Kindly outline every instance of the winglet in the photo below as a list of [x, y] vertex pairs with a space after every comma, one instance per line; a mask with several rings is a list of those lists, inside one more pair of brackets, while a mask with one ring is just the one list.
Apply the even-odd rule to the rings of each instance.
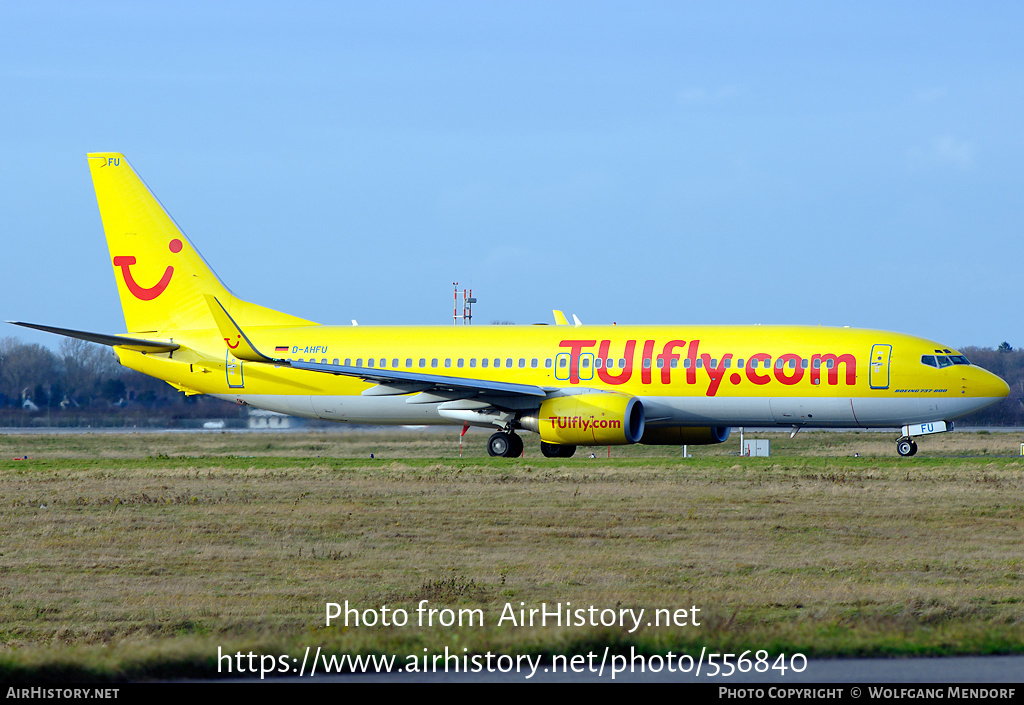
[[568, 322], [562, 310], [554, 310], [552, 311], [556, 325], [568, 325]]
[[219, 331], [225, 342], [232, 356], [240, 360], [256, 362], [273, 363], [278, 361], [272, 358], [267, 357], [257, 350], [238, 325], [215, 296], [206, 293], [205, 298]]

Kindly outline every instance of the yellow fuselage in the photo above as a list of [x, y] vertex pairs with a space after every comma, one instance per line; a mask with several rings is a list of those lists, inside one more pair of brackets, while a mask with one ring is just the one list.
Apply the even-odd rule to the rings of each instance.
[[[563, 326], [341, 327], [251, 327], [246, 332], [256, 346], [277, 358], [535, 385], [550, 390], [599, 390], [640, 397], [648, 411], [648, 425], [715, 425], [892, 426], [957, 417], [1006, 396], [1008, 390], [1003, 380], [971, 364], [947, 364], [941, 368], [921, 363], [923, 356], [955, 357], [960, 354], [936, 342], [901, 334], [876, 330], [794, 326]], [[235, 360], [217, 330], [163, 332], [158, 335], [192, 348], [168, 354], [144, 354], [120, 349], [121, 363], [185, 389], [299, 415], [369, 423], [452, 422], [408, 401], [413, 395], [363, 396], [377, 385], [354, 378]], [[350, 397], [346, 403], [333, 403], [337, 397]]]

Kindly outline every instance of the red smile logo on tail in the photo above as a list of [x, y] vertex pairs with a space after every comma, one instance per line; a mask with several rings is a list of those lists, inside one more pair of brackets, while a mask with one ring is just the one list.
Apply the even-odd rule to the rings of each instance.
[[[171, 280], [174, 271], [173, 266], [167, 266], [159, 281], [151, 287], [144, 287], [138, 284], [131, 273], [130, 268], [137, 261], [135, 256], [115, 256], [113, 260], [113, 266], [121, 268], [124, 281], [130, 292], [137, 298], [144, 301], [150, 301], [158, 297], [165, 291]], [[169, 248], [172, 253], [177, 253], [181, 251], [183, 246], [182, 241], [176, 238], [169, 242]]]

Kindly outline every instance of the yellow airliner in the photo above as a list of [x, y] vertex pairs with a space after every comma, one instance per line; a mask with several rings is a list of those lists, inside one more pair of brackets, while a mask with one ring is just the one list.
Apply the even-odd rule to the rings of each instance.
[[571, 457], [578, 445], [721, 443], [732, 427], [902, 427], [896, 451], [905, 457], [917, 453], [914, 437], [951, 430], [951, 419], [997, 402], [1009, 393], [1005, 382], [941, 343], [880, 330], [792, 326], [568, 325], [559, 311], [554, 326], [326, 326], [240, 300], [224, 286], [120, 153], [93, 153], [88, 158], [128, 333], [109, 335], [24, 323], [18, 324], [112, 346], [123, 365], [166, 381], [187, 394], [202, 394], [291, 415], [364, 424], [457, 424], [496, 429], [487, 445], [490, 455], [512, 457], [523, 454], [520, 430], [538, 433], [545, 457]]

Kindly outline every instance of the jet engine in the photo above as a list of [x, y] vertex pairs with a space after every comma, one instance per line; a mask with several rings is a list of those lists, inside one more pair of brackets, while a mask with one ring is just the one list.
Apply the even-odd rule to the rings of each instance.
[[645, 417], [643, 405], [638, 398], [615, 393], [590, 393], [550, 398], [542, 402], [537, 416], [525, 416], [518, 419], [520, 427], [539, 433], [543, 442], [560, 445], [618, 445], [635, 443], [644, 435]]

